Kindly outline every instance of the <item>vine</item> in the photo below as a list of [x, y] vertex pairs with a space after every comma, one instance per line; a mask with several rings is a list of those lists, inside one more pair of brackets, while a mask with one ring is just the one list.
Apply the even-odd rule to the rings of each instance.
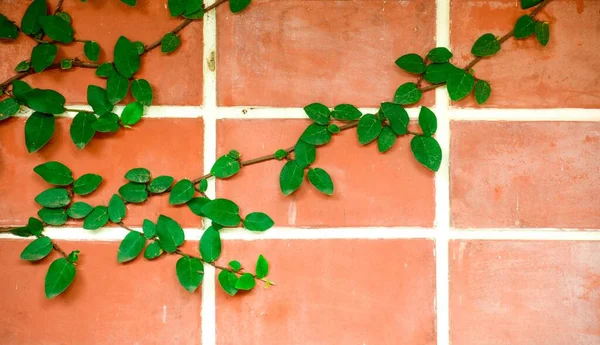
[[[96, 230], [106, 226], [118, 226], [128, 231], [118, 248], [117, 259], [120, 263], [132, 261], [142, 254], [149, 261], [168, 253], [179, 256], [176, 266], [176, 274], [182, 286], [192, 292], [202, 284], [205, 264], [220, 271], [218, 281], [225, 292], [233, 296], [240, 290], [252, 290], [259, 280], [268, 286], [274, 283], [267, 279], [270, 263], [260, 254], [253, 273], [244, 269], [239, 261], [233, 259], [226, 267], [215, 264], [222, 251], [220, 229], [242, 227], [250, 231], [264, 232], [275, 224], [266, 213], [254, 212], [242, 216], [236, 202], [222, 198], [210, 199], [206, 194], [209, 178], [227, 179], [239, 173], [244, 167], [272, 160], [286, 161], [281, 170], [279, 180], [281, 192], [288, 196], [300, 188], [305, 179], [322, 194], [334, 194], [334, 183], [327, 171], [314, 166], [317, 148], [330, 142], [336, 134], [355, 128], [359, 143], [365, 145], [377, 141], [378, 150], [383, 153], [391, 149], [399, 136], [412, 136], [410, 146], [415, 159], [426, 168], [436, 173], [440, 167], [443, 152], [434, 136], [437, 129], [437, 118], [429, 108], [421, 107], [418, 118], [419, 132], [409, 130], [410, 119], [404, 106], [418, 103], [424, 93], [445, 85], [451, 100], [458, 101], [473, 93], [478, 104], [484, 104], [492, 93], [490, 83], [475, 76], [473, 68], [479, 62], [498, 53], [502, 44], [510, 38], [523, 39], [533, 36], [544, 46], [549, 43], [549, 23], [538, 21], [534, 17], [552, 0], [521, 0], [521, 8], [526, 9], [536, 6], [531, 13], [520, 17], [512, 30], [502, 37], [487, 33], [478, 38], [471, 49], [474, 59], [462, 69], [449, 62], [454, 55], [445, 47], [432, 48], [425, 57], [407, 53], [395, 61], [401, 69], [418, 77], [416, 82], [403, 83], [396, 91], [392, 102], [384, 102], [375, 114], [364, 114], [352, 104], [340, 104], [331, 108], [318, 102], [303, 107], [311, 122], [294, 145], [257, 158], [242, 160], [240, 152], [233, 150], [218, 158], [208, 173], [197, 178], [175, 181], [174, 177], [166, 175], [154, 177], [148, 169], [140, 167], [129, 170], [124, 177], [127, 181], [111, 198], [107, 205], [91, 205], [75, 198], [93, 193], [104, 180], [101, 176], [90, 173], [75, 178], [68, 167], [54, 160], [34, 167], [34, 172], [53, 186], [41, 192], [34, 200], [42, 207], [36, 217], [31, 217], [26, 226], [1, 230], [17, 236], [36, 238], [21, 252], [21, 258], [30, 261], [42, 260], [54, 250], [61, 256], [50, 264], [45, 280], [45, 293], [47, 298], [55, 297], [67, 289], [75, 278], [79, 249], [68, 253], [43, 233], [45, 227], [65, 225], [69, 219], [83, 220], [83, 229]], [[0, 84], [0, 90], [5, 98], [0, 104], [0, 120], [8, 119], [25, 107], [33, 110], [25, 125], [25, 142], [29, 152], [36, 152], [48, 143], [53, 134], [55, 116], [69, 112], [77, 113], [71, 124], [70, 135], [74, 144], [81, 150], [92, 140], [96, 132], [112, 133], [135, 125], [141, 120], [145, 107], [152, 105], [153, 91], [149, 81], [134, 78], [144, 55], [160, 46], [164, 54], [175, 52], [181, 43], [178, 33], [189, 25], [202, 19], [205, 13], [227, 2], [232, 12], [240, 12], [250, 4], [250, 0], [219, 0], [205, 8], [201, 0], [168, 0], [170, 15], [184, 19], [178, 26], [153, 43], [133, 42], [122, 35], [116, 42], [113, 62], [98, 63], [100, 47], [95, 41], [75, 39], [70, 16], [62, 10], [62, 0], [50, 14], [45, 0], [34, 0], [25, 13], [19, 26], [0, 13], [0, 39], [15, 39], [21, 33], [37, 41], [30, 58], [19, 63], [15, 69], [17, 73]], [[211, 220], [211, 225], [203, 232], [199, 244], [199, 255], [186, 253], [179, 249], [185, 240], [185, 233], [177, 221], [161, 214], [156, 221], [145, 219], [140, 231], [126, 225], [127, 205], [143, 203], [153, 196], [169, 193], [169, 205], [187, 205], [193, 214]], [[30, 75], [54, 69], [66, 70], [73, 68], [92, 68], [100, 78], [106, 78], [106, 88], [90, 85], [87, 90], [87, 100], [93, 111], [65, 108], [66, 99], [56, 91], [32, 88], [22, 79]], [[75, 57], [55, 62], [58, 44], [84, 43], [83, 50], [88, 62]], [[130, 91], [136, 101], [125, 105], [120, 115], [113, 113], [115, 105], [122, 101]], [[133, 7], [137, 0], [120, 0]]]

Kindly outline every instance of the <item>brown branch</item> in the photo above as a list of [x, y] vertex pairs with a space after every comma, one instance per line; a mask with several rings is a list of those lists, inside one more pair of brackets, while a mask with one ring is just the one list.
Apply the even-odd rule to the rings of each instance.
[[57, 4], [57, 6], [53, 13], [55, 15], [60, 12], [62, 11], [63, 1], [65, 0], [59, 0]]

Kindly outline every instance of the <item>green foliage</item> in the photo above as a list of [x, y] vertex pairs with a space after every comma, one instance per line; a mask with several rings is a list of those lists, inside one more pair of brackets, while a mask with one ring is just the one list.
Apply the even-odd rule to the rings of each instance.
[[421, 74], [425, 72], [426, 67], [422, 57], [417, 54], [406, 54], [397, 59], [395, 64], [404, 70], [410, 73], [417, 74]]
[[73, 60], [69, 59], [62, 59], [60, 65], [62, 70], [67, 70], [71, 68], [72, 68]]
[[450, 63], [446, 62], [447, 63], [436, 63], [428, 65], [424, 77], [425, 80], [433, 84], [445, 83], [447, 80], [450, 73], [459, 69]]
[[174, 178], [170, 176], [158, 176], [151, 181], [147, 188], [150, 193], [157, 194], [163, 193], [165, 192], [170, 188], [174, 181]]
[[107, 77], [107, 82], [106, 86], [107, 96], [108, 100], [113, 104], [115, 104], [123, 100], [127, 95], [129, 87], [129, 83], [127, 79], [122, 76], [118, 73], [113, 73]]
[[203, 217], [204, 215], [202, 212], [202, 207], [208, 203], [211, 200], [205, 197], [195, 197], [190, 200], [187, 204], [191, 211], [196, 215]]
[[29, 61], [25, 60], [20, 62], [19, 63], [15, 68], [15, 72], [24, 72], [29, 70], [31, 66], [30, 65]]
[[117, 72], [113, 64], [109, 62], [100, 65], [96, 70], [95, 75], [99, 77], [107, 78], [112, 74]]
[[205, 204], [202, 208], [202, 212], [206, 217], [210, 219], [215, 223], [225, 226], [234, 227], [239, 225], [241, 221], [239, 214], [239, 207], [235, 203], [230, 200], [226, 199], [219, 198], [210, 201]]
[[[382, 123], [380, 119], [376, 116], [371, 114], [367, 114], [360, 118], [358, 125], [357, 131], [359, 143], [362, 145], [365, 145], [377, 139], [382, 129]], [[310, 178], [310, 172], [309, 174], [309, 180]]]
[[16, 39], [19, 31], [17, 26], [13, 23], [6, 17], [4, 15], [0, 14], [0, 39]]
[[202, 193], [206, 192], [208, 188], [208, 181], [205, 179], [201, 179], [199, 185], [199, 191]]
[[335, 119], [342, 121], [351, 121], [359, 119], [363, 114], [354, 106], [350, 104], [340, 104], [335, 107], [331, 113], [331, 116]]
[[447, 89], [450, 97], [453, 101], [457, 101], [462, 99], [469, 95], [474, 87], [475, 81], [474, 77], [470, 74], [462, 70], [456, 70], [449, 74], [447, 82]]
[[161, 247], [159, 242], [154, 241], [154, 242], [149, 243], [144, 252], [144, 257], [149, 260], [152, 260], [161, 256], [164, 251]]
[[295, 191], [301, 186], [304, 176], [304, 169], [297, 164], [295, 160], [289, 160], [283, 167], [280, 173], [280, 188], [283, 194], [287, 196], [291, 194]]
[[58, 50], [57, 46], [54, 44], [46, 43], [42, 43], [37, 45], [32, 49], [31, 58], [31, 64], [35, 72], [39, 73], [49, 67], [53, 62], [57, 54]]
[[35, 111], [47, 114], [60, 114], [64, 112], [64, 105], [66, 101], [64, 97], [59, 93], [53, 90], [49, 90], [39, 89], [36, 88], [26, 92], [23, 96], [28, 107], [29, 107]]
[[183, 15], [185, 18], [194, 19], [200, 19], [204, 16], [204, 12], [203, 1], [201, 0], [187, 0], [186, 5], [186, 7]]
[[45, 294], [48, 299], [55, 297], [65, 291], [72, 283], [76, 275], [76, 270], [75, 265], [64, 258], [59, 258], [52, 262], [47, 272], [45, 279]]
[[137, 232], [129, 232], [120, 244], [117, 255], [117, 261], [120, 263], [124, 263], [132, 260], [139, 256], [145, 246], [146, 242], [146, 238], [141, 234]]
[[20, 107], [16, 100], [12, 98], [8, 98], [0, 102], [0, 121], [8, 118], [13, 115], [17, 113]]
[[541, 3], [544, 0], [520, 0], [521, 8], [523, 9], [527, 9], [537, 5]]
[[131, 88], [132, 94], [136, 100], [140, 103], [145, 106], [149, 106], [152, 104], [153, 96], [153, 91], [150, 85], [147, 80], [143, 79], [134, 79], [131, 84]]
[[300, 139], [296, 144], [294, 149], [295, 159], [299, 167], [304, 168], [308, 166], [314, 162], [316, 158], [316, 148], [312, 145], [305, 142]]
[[428, 136], [433, 136], [437, 129], [437, 119], [434, 113], [427, 107], [423, 106], [420, 110], [418, 121], [421, 128], [423, 132], [423, 135]]
[[60, 17], [52, 15], [53, 16], [43, 16], [38, 19], [41, 26], [45, 34], [55, 41], [66, 44], [73, 42], [73, 36], [74, 32], [73, 29], [69, 23]]
[[236, 260], [232, 260], [234, 261], [230, 261], [228, 264], [233, 270], [237, 272], [237, 271], [241, 270], [242, 267], [240, 262]]
[[233, 296], [237, 293], [238, 289], [235, 286], [237, 282], [238, 279], [236, 274], [230, 271], [226, 270], [222, 270], [219, 274], [218, 276], [218, 280], [221, 287], [225, 292], [231, 296]]
[[278, 160], [280, 160], [284, 159], [287, 155], [287, 154], [286, 150], [282, 149], [278, 149], [274, 154], [274, 158]]
[[228, 155], [223, 155], [218, 159], [212, 167], [210, 172], [217, 178], [222, 178], [220, 179], [228, 178], [236, 174], [240, 171], [241, 167], [240, 163], [237, 159], [232, 158]]
[[84, 218], [89, 214], [92, 212], [92, 206], [84, 202], [74, 202], [67, 210], [67, 215], [71, 218], [76, 219], [80, 219]]
[[32, 89], [27, 83], [22, 81], [23, 80], [15, 80], [12, 84], [12, 91], [13, 95], [19, 103], [23, 104], [26, 100], [24, 96], [32, 90]]
[[133, 203], [141, 203], [145, 201], [148, 197], [148, 192], [145, 185], [132, 182], [130, 182], [120, 187], [118, 191], [122, 198], [128, 202]]
[[177, 16], [182, 15], [186, 8], [186, 4], [187, 0], [168, 0], [168, 8], [171, 15], [172, 16], [176, 17]]
[[102, 177], [96, 174], [84, 174], [75, 181], [73, 185], [73, 193], [80, 195], [87, 195], [95, 191], [98, 187], [102, 181]]
[[173, 187], [170, 194], [169, 199], [169, 203], [172, 205], [179, 205], [184, 204], [191, 200], [195, 194], [195, 190], [194, 185], [191, 181], [187, 179], [183, 179], [176, 183]]
[[95, 121], [90, 125], [92, 129], [98, 132], [107, 133], [111, 133], [116, 132], [119, 128], [119, 119], [117, 115], [113, 113], [108, 113], [103, 115], [102, 115]]
[[321, 125], [325, 125], [329, 124], [331, 112], [328, 107], [322, 104], [318, 103], [313, 103], [304, 107], [304, 110], [308, 117], [316, 123]]
[[119, 195], [115, 194], [111, 197], [108, 206], [108, 213], [110, 221], [114, 223], [119, 223], [125, 218], [127, 210], [123, 199]]
[[124, 109], [121, 115], [121, 121], [123, 125], [128, 126], [132, 126], [138, 123], [141, 119], [143, 115], [143, 105], [138, 102], [134, 102], [128, 104]]
[[91, 106], [95, 113], [99, 115], [103, 115], [112, 111], [114, 106], [108, 99], [107, 92], [102, 88], [95, 85], [89, 85], [87, 89], [87, 103]]
[[474, 92], [475, 98], [478, 104], [480, 104], [480, 105], [485, 103], [489, 97], [491, 93], [491, 87], [489, 83], [483, 80], [477, 80], [474, 87]]
[[220, 236], [220, 233], [211, 226], [204, 232], [201, 238], [199, 246], [200, 253], [204, 261], [211, 263], [217, 260], [221, 253], [222, 248]]
[[33, 170], [48, 183], [59, 186], [67, 186], [73, 183], [73, 178], [71, 170], [67, 167], [61, 163], [54, 161], [50, 161], [36, 166]]
[[204, 275], [204, 271], [202, 262], [198, 259], [187, 256], [183, 256], [176, 262], [176, 272], [180, 283], [184, 288], [190, 292], [194, 292], [200, 285], [202, 281]]
[[379, 152], [386, 152], [393, 147], [394, 144], [397, 138], [396, 134], [394, 132], [391, 128], [390, 126], [385, 126], [382, 130], [378, 138], [378, 148]]
[[98, 43], [94, 41], [86, 41], [84, 45], [84, 51], [85, 55], [90, 61], [97, 62], [99, 58], [100, 51], [100, 47]]
[[175, 34], [174, 34], [170, 32], [163, 36], [163, 37], [161, 41], [161, 51], [164, 53], [170, 53], [174, 51], [178, 48], [181, 43], [181, 39]]
[[34, 112], [27, 120], [25, 126], [25, 140], [28, 151], [30, 153], [36, 152], [48, 143], [54, 132], [55, 121], [54, 116], [45, 114], [38, 112]]
[[60, 208], [69, 205], [71, 198], [67, 189], [63, 188], [51, 188], [45, 190], [36, 196], [35, 199], [36, 202], [43, 207], [52, 208]]
[[149, 239], [151, 239], [156, 236], [156, 225], [151, 221], [147, 219], [144, 219], [142, 228], [143, 230], [144, 236]]
[[66, 12], [62, 11], [55, 14], [55, 15], [65, 21], [70, 24], [72, 23], [72, 19], [70, 15]]
[[256, 277], [260, 279], [264, 278], [268, 275], [269, 271], [269, 266], [268, 262], [265, 257], [261, 254], [258, 258], [257, 260], [256, 269]]
[[324, 194], [328, 195], [332, 195], [334, 190], [333, 183], [328, 173], [324, 170], [320, 168], [316, 168], [312, 169], [309, 169], [308, 174], [308, 178], [310, 183], [319, 191]]
[[230, 0], [229, 3], [231, 12], [235, 13], [243, 11], [251, 2], [251, 0]]
[[396, 91], [394, 97], [394, 103], [396, 103], [404, 105], [416, 103], [420, 100], [422, 96], [422, 92], [416, 84], [411, 82], [409, 82], [401, 85]]
[[256, 283], [255, 284], [254, 276], [249, 273], [245, 273], [240, 276], [236, 282], [235, 287], [235, 289], [248, 291], [254, 288]]
[[21, 259], [29, 261], [38, 261], [44, 258], [51, 253], [53, 247], [52, 242], [50, 238], [44, 236], [36, 239], [29, 244], [25, 248], [22, 252], [20, 256]]
[[75, 250], [68, 254], [67, 261], [74, 264], [78, 261], [80, 251], [79, 250]]
[[549, 25], [547, 22], [537, 22], [535, 25], [535, 33], [537, 41], [543, 46], [545, 46], [548, 44], [550, 36]]
[[527, 15], [522, 15], [517, 21], [515, 25], [514, 32], [514, 37], [517, 39], [523, 39], [528, 37], [534, 34], [535, 30], [535, 22], [531, 16]]
[[133, 7], [134, 6], [136, 5], [137, 1], [138, 0], [122, 0], [120, 1], [128, 5]]
[[327, 129], [330, 133], [335, 134], [339, 133], [341, 130], [341, 128], [337, 125], [333, 123], [327, 126]]
[[136, 47], [130, 40], [123, 36], [120, 36], [115, 46], [114, 51], [114, 64], [117, 70], [122, 76], [126, 78], [131, 78], [139, 70], [140, 66], [140, 57], [137, 51]]
[[156, 227], [156, 233], [162, 248], [167, 252], [172, 253], [176, 251], [178, 247], [184, 243], [185, 237], [183, 230], [179, 224], [174, 220], [164, 215], [160, 215]]
[[407, 130], [410, 119], [408, 114], [405, 109], [401, 105], [389, 102], [381, 103], [381, 109], [385, 117], [389, 122], [392, 129], [397, 135], [403, 135], [407, 133]]
[[83, 228], [87, 230], [95, 230], [100, 228], [104, 226], [109, 220], [108, 208], [104, 206], [97, 206], [84, 218]]
[[266, 214], [261, 212], [254, 212], [247, 215], [243, 222], [244, 227], [248, 230], [253, 231], [261, 231], [259, 232], [265, 231], [269, 229], [274, 225], [274, 221]]
[[34, 0], [28, 7], [22, 19], [21, 24], [21, 30], [27, 35], [33, 35], [37, 33], [41, 30], [41, 26], [39, 20], [39, 18], [47, 14], [47, 7], [46, 0]]
[[442, 157], [442, 153], [441, 149], [439, 145], [435, 139], [431, 137], [418, 135], [413, 137], [411, 141], [411, 149], [416, 160], [424, 166], [429, 169], [435, 172], [438, 171], [440, 166]]
[[124, 175], [125, 179], [135, 183], [146, 183], [150, 182], [151, 178], [151, 174], [149, 170], [145, 168], [135, 168], [130, 170]]
[[49, 225], [55, 226], [59, 226], [64, 224], [68, 221], [68, 216], [65, 210], [61, 208], [43, 208], [38, 211], [38, 215], [42, 221]]
[[449, 61], [453, 56], [453, 55], [447, 48], [443, 47], [438, 47], [430, 50], [430, 51], [427, 55], [427, 59], [434, 63], [444, 63]]
[[317, 146], [323, 145], [329, 142], [331, 138], [331, 133], [328, 131], [326, 126], [318, 125], [320, 124], [313, 123], [308, 126], [302, 134], [300, 139], [305, 142]]
[[16, 228], [10, 231], [13, 235], [21, 237], [37, 236], [41, 236], [44, 229], [41, 221], [35, 218], [31, 217], [30, 216], [27, 226]]
[[501, 45], [496, 36], [490, 33], [486, 33], [476, 40], [472, 48], [471, 53], [478, 57], [486, 57], [495, 55], [500, 49]]

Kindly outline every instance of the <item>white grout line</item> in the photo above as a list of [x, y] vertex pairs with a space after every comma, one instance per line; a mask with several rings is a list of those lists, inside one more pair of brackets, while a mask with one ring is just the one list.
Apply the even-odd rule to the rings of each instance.
[[[217, 56], [216, 52], [217, 38], [216, 10], [208, 12], [204, 19], [203, 35], [204, 45], [203, 78], [204, 136], [204, 171], [208, 172], [212, 166], [216, 159], [216, 121], [217, 99], [217, 79], [216, 72], [217, 64], [216, 62]], [[205, 265], [204, 277], [202, 287], [201, 326], [201, 345], [216, 345], [216, 302], [215, 279], [215, 269], [209, 265]], [[215, 184], [214, 179], [210, 179], [208, 185], [207, 196], [211, 198], [215, 198]], [[197, 240], [202, 232], [197, 230], [186, 231], [186, 236], [196, 235]], [[214, 3], [214, 0], [209, 0], [204, 4], [208, 6]]]
[[495, 121], [600, 121], [600, 109], [571, 109], [567, 108], [559, 109], [479, 109], [465, 109], [455, 108], [450, 110], [450, 120]]
[[[435, 196], [436, 206], [435, 233], [436, 244], [434, 248], [436, 264], [436, 290], [434, 304], [437, 321], [437, 345], [449, 345], [449, 265], [449, 252], [450, 204], [449, 191], [450, 187], [449, 178], [450, 132], [450, 111], [449, 101], [445, 87], [440, 87], [435, 90], [436, 99], [435, 112], [438, 118], [438, 129], [436, 133], [436, 138], [442, 149], [442, 160], [440, 168], [435, 175]], [[436, 47], [450, 47], [450, 0], [436, 0]]]
[[[234, 119], [309, 119], [302, 108], [283, 108], [261, 107], [241, 107], [219, 107], [217, 111], [217, 119], [224, 119], [229, 118]], [[406, 109], [411, 119], [417, 119], [420, 107], [411, 107]], [[378, 108], [358, 108], [364, 114], [375, 114], [378, 110]]]
[[[204, 111], [202, 106], [175, 106], [153, 105], [144, 109], [144, 118], [197, 118], [203, 116]], [[29, 117], [33, 112], [28, 108], [22, 108], [14, 117]], [[93, 109], [88, 105], [67, 105], [66, 108], [73, 109], [90, 111]], [[69, 118], [73, 118], [78, 114], [73, 112], [66, 112], [58, 116]], [[119, 115], [125, 106], [115, 106], [114, 112]]]

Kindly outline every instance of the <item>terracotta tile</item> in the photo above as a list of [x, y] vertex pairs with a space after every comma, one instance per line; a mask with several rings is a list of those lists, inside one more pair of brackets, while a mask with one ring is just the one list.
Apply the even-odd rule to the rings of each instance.
[[450, 185], [452, 223], [455, 227], [462, 228], [498, 227], [503, 228], [536, 227], [569, 228], [600, 228], [600, 161], [597, 156], [600, 149], [600, 123], [572, 122], [455, 122], [451, 124], [451, 142]]
[[[258, 286], [251, 292], [230, 297], [217, 286], [216, 315], [217, 345], [274, 344], [436, 344], [436, 332], [434, 304], [435, 290], [435, 277], [434, 242], [429, 240], [278, 240], [226, 242], [224, 249], [226, 259], [240, 259], [242, 264], [250, 270], [254, 270], [257, 256], [262, 253], [270, 263], [269, 279], [278, 284], [268, 289]], [[228, 263], [224, 256], [222, 263]]]
[[[131, 130], [121, 130], [115, 135], [98, 135], [82, 150], [77, 149], [71, 141], [69, 134], [70, 119], [61, 118], [56, 121], [56, 128], [54, 136], [46, 147], [33, 154], [27, 153], [24, 140], [23, 129], [26, 118], [13, 118], [3, 122], [0, 128], [0, 155], [2, 163], [0, 167], [0, 191], [3, 201], [0, 205], [0, 225], [25, 224], [29, 216], [35, 216], [39, 207], [34, 201], [35, 195], [51, 186], [32, 171], [34, 167], [45, 162], [55, 160], [67, 165], [73, 171], [75, 178], [89, 172], [101, 175], [104, 179], [98, 190], [91, 195], [76, 198], [94, 205], [101, 204], [107, 205], [110, 198], [125, 183], [124, 174], [130, 169], [136, 167], [147, 167], [156, 176], [167, 174], [173, 176], [177, 179], [200, 177], [203, 172], [203, 119], [167, 119], [145, 118]], [[168, 194], [152, 198], [143, 205], [130, 205], [125, 223], [131, 225], [141, 225], [144, 218], [156, 220], [160, 213], [171, 216], [185, 226], [196, 227], [201, 225], [200, 218], [192, 214], [186, 206], [176, 207], [168, 205]]]
[[[166, 32], [176, 27], [182, 21], [171, 17], [166, 7], [166, 1], [139, 1], [136, 7], [130, 7], [119, 1], [91, 1], [84, 3], [77, 1], [64, 1], [63, 10], [72, 16], [76, 39], [97, 41], [102, 48], [99, 62], [113, 61], [113, 49], [118, 37], [123, 35], [134, 41], [138, 40], [148, 44], [160, 39]], [[178, 105], [198, 105], [202, 103], [203, 81], [203, 26], [201, 21], [190, 25], [181, 32], [182, 44], [177, 51], [169, 55], [161, 54], [160, 47], [145, 55], [142, 61], [142, 67], [135, 77], [147, 79], [155, 91], [153, 104]], [[66, 71], [53, 70], [25, 78], [34, 87], [55, 89], [63, 94], [69, 103], [81, 104], [87, 102], [86, 94], [88, 84], [95, 84], [106, 88], [106, 81], [94, 75], [95, 70], [85, 69]], [[29, 58], [35, 42], [21, 34], [15, 42], [2, 42], [0, 53], [0, 79], [4, 80], [15, 74], [14, 67], [21, 61]], [[30, 1], [9, 0], [0, 2], [0, 13], [19, 23]], [[57, 60], [66, 57], [78, 57], [85, 60], [82, 43], [72, 43], [68, 47], [60, 46]], [[55, 4], [56, 0], [48, 2]]]
[[[143, 344], [200, 344], [201, 328], [200, 314], [201, 296], [199, 291], [191, 294], [180, 286], [175, 271], [176, 256], [163, 257], [151, 262], [141, 258], [127, 264], [118, 264], [116, 258], [118, 242], [58, 242], [65, 251], [82, 250], [77, 266], [77, 274], [73, 283], [64, 293], [48, 301], [44, 295], [44, 278], [49, 264], [59, 256], [55, 252], [41, 262], [32, 264], [18, 258], [28, 240], [0, 240], [0, 258], [3, 263], [0, 306], [0, 338], [3, 345], [64, 344], [124, 344], [128, 343]], [[192, 242], [185, 247], [195, 247]]]
[[[434, 221], [435, 205], [433, 174], [418, 164], [412, 156], [408, 137], [399, 139], [391, 150], [384, 155], [378, 152], [376, 143], [363, 147], [358, 144], [356, 132], [348, 131], [335, 136], [330, 143], [317, 150], [317, 159], [313, 166], [322, 168], [329, 172], [336, 188], [332, 196], [326, 196], [317, 191], [305, 180], [300, 189], [290, 196], [282, 196], [279, 185], [279, 174], [284, 161], [272, 161], [246, 167], [237, 175], [227, 180], [217, 181], [217, 195], [232, 199], [239, 204], [243, 212], [264, 211], [274, 219], [276, 226], [324, 227], [351, 226], [432, 226]], [[273, 153], [280, 148], [286, 148], [294, 144], [309, 122], [302, 120], [219, 120], [217, 124], [217, 150], [219, 155], [227, 153], [231, 148], [242, 152], [242, 160]]]
[[[537, 18], [550, 23], [550, 43], [544, 48], [533, 38], [519, 41], [512, 39], [502, 45], [500, 53], [475, 65], [476, 77], [490, 81], [492, 88], [492, 94], [485, 106], [490, 107], [515, 108], [600, 108], [600, 79], [598, 72], [600, 65], [595, 48], [600, 44], [600, 22], [597, 15], [600, 10], [600, 2], [596, 0], [557, 0], [548, 5]], [[532, 10], [522, 11], [517, 0], [451, 0], [451, 45], [457, 63], [465, 64], [472, 59], [470, 51], [473, 44], [482, 34], [490, 32], [501, 37], [512, 29], [518, 17]], [[461, 107], [477, 106], [471, 95], [467, 100], [457, 103]]]
[[[375, 106], [384, 101], [391, 100], [397, 87], [416, 78], [400, 70], [394, 63], [399, 56], [411, 52], [425, 53], [435, 45], [435, 0], [394, 1], [373, 0], [353, 1], [289, 1], [255, 0], [243, 14], [231, 14], [227, 8], [218, 9], [218, 76], [218, 104], [223, 105], [302, 106], [314, 102], [320, 102], [331, 106], [350, 102], [358, 106]], [[434, 98], [432, 93], [426, 95], [424, 102], [431, 104]]]
[[470, 345], [479, 344], [496, 345], [514, 344], [585, 345], [600, 343], [600, 242], [516, 241], [457, 241], [450, 243], [450, 340], [452, 344]]

